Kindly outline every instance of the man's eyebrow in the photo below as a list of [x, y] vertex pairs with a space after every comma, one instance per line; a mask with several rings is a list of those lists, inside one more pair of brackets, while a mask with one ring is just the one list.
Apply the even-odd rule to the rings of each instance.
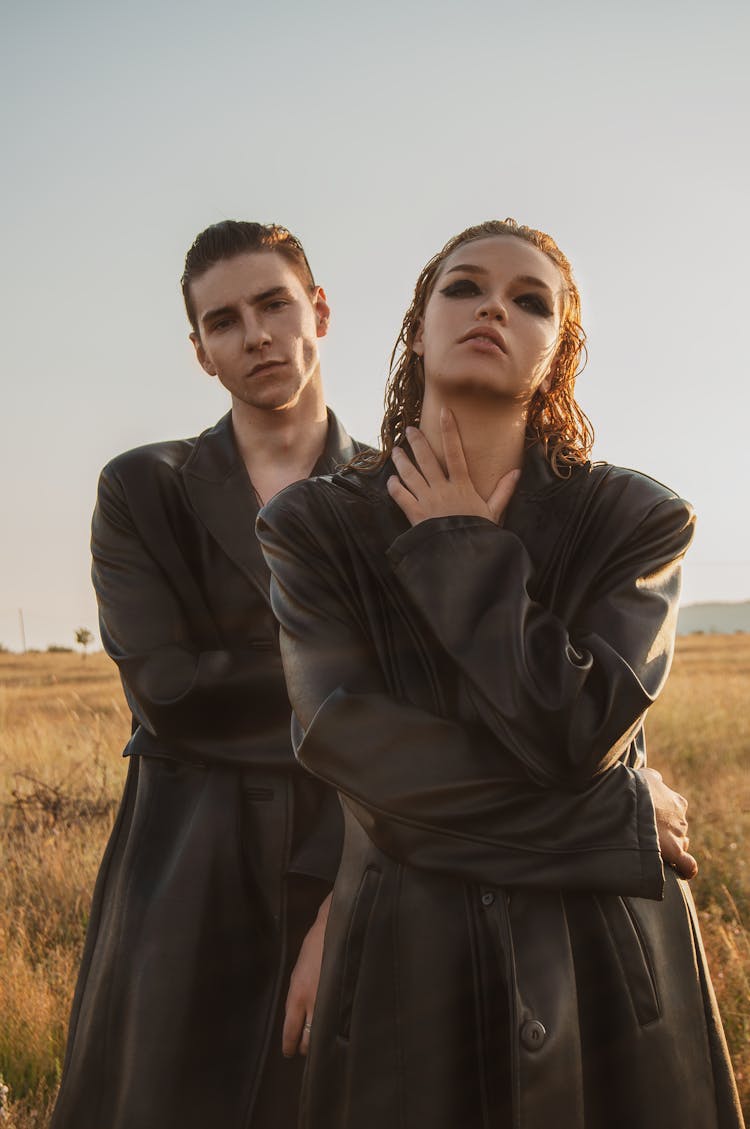
[[201, 316], [200, 320], [204, 323], [206, 323], [219, 317], [224, 316], [233, 312], [233, 308], [230, 306], [225, 306], [206, 310]]
[[[274, 287], [255, 295], [248, 299], [250, 305], [254, 305], [279, 296], [286, 296], [291, 297], [291, 291], [285, 286], [280, 286]], [[200, 320], [205, 323], [228, 314], [235, 312], [235, 308], [230, 305], [223, 306], [210, 309], [203, 313]]]
[[[534, 276], [528, 275], [523, 275], [514, 277], [513, 282], [525, 285], [532, 285], [545, 290], [552, 294], [554, 292], [548, 283]], [[457, 272], [486, 275], [489, 273], [487, 269], [481, 266], [472, 264], [459, 264], [445, 271], [446, 274]]]
[[280, 285], [262, 292], [249, 299], [250, 303], [254, 304], [265, 301], [271, 298], [279, 296], [291, 296], [291, 292], [287, 286]]

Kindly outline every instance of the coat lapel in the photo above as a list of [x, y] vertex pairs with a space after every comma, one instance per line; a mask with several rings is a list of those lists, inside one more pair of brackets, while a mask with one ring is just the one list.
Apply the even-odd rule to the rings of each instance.
[[186, 492], [196, 514], [227, 556], [236, 564], [268, 602], [269, 576], [253, 530], [258, 511], [258, 504], [243, 462], [236, 447], [229, 412], [213, 427], [200, 436], [190, 457], [182, 469]]
[[[202, 433], [181, 472], [189, 500], [196, 514], [225, 553], [241, 570], [265, 601], [269, 603], [270, 574], [255, 534], [255, 522], [259, 508], [258, 501], [236, 445], [229, 411], [213, 428]], [[333, 412], [329, 410], [327, 439], [323, 452], [312, 471], [313, 475], [331, 473], [353, 456], [357, 448]]]
[[572, 469], [569, 477], [562, 479], [555, 476], [540, 444], [534, 444], [526, 452], [520, 481], [505, 515], [503, 527], [517, 535], [530, 555], [534, 570], [530, 593], [535, 600], [542, 600], [549, 607], [553, 606], [558, 583], [564, 572], [570, 549], [574, 542], [587, 494], [586, 486], [590, 483], [590, 463]]

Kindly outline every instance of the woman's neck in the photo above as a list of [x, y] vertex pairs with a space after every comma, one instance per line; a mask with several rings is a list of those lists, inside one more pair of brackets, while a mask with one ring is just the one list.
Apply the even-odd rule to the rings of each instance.
[[471, 479], [475, 488], [482, 498], [487, 499], [503, 476], [511, 470], [522, 466], [525, 438], [527, 406], [494, 400], [479, 396], [444, 396], [428, 390], [425, 397], [419, 426], [444, 468], [444, 461], [441, 433], [440, 414], [443, 407], [449, 408], [455, 416]]

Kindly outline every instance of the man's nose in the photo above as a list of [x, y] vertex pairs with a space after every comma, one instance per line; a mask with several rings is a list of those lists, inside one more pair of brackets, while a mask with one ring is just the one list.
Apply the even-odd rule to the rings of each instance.
[[257, 349], [261, 349], [270, 343], [271, 337], [262, 319], [258, 318], [254, 313], [248, 312], [244, 318], [244, 346], [246, 351], [251, 351]]

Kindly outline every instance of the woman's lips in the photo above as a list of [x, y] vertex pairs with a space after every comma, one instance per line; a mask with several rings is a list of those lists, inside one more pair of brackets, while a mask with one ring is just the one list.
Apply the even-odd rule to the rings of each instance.
[[507, 352], [505, 341], [501, 333], [493, 328], [488, 326], [476, 327], [471, 330], [461, 338], [461, 343], [468, 343], [481, 350], [490, 352], [499, 351], [503, 353]]

